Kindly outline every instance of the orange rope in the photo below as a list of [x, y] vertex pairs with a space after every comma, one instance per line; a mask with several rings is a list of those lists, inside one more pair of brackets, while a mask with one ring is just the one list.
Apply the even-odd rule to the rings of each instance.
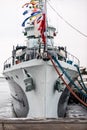
[[69, 86], [61, 75], [54, 62], [53, 61], [51, 56], [49, 54], [48, 57], [51, 61], [57, 73], [60, 77], [66, 86], [67, 88], [77, 100], [79, 100], [83, 105], [87, 107], [87, 104], [81, 99], [77, 96], [70, 86]]

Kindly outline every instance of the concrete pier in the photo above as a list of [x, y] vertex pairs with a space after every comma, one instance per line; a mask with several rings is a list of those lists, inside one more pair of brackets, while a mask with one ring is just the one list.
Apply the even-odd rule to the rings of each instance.
[[16, 119], [12, 118], [14, 119], [0, 119], [0, 130], [79, 130], [77, 129], [82, 130], [87, 130], [87, 119], [83, 119], [85, 118], [81, 119], [37, 119], [39, 120], [35, 119], [37, 120], [23, 119]]

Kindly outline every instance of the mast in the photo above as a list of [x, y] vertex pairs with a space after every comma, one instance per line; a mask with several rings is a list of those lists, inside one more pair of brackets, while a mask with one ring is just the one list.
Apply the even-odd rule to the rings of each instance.
[[45, 33], [46, 37], [45, 50], [47, 53], [47, 0], [45, 0], [45, 15], [46, 19], [45, 23], [46, 27], [46, 32]]
[[44, 52], [47, 52], [47, 0], [39, 0], [39, 2], [42, 8], [41, 10], [42, 10], [43, 19], [44, 23], [43, 22], [44, 26], [42, 29], [42, 30], [45, 29], [43, 33], [44, 33], [43, 36], [44, 34], [43, 38], [44, 36]]

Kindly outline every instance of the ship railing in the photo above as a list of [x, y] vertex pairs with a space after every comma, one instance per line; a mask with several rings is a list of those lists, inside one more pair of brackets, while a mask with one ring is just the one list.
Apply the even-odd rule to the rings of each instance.
[[4, 70], [8, 68], [12, 67], [13, 63], [12, 62], [13, 57], [12, 56], [8, 58], [4, 63]]
[[58, 59], [66, 62], [72, 65], [76, 65], [80, 66], [80, 62], [78, 58], [67, 51], [66, 50], [65, 48], [61, 49], [58, 48], [60, 48], [62, 47], [57, 48], [59, 47], [55, 46], [54, 49], [54, 51], [55, 49], [58, 55]]
[[[62, 56], [58, 49], [56, 49], [56, 53], [58, 53], [58, 59], [68, 63], [72, 65], [78, 65], [79, 67], [80, 63], [80, 62], [78, 58], [68, 52], [64, 50], [64, 54], [65, 53], [63, 58], [63, 54]], [[17, 60], [12, 56], [8, 58], [4, 63], [4, 70], [11, 67], [16, 64], [19, 64], [21, 62], [27, 61], [25, 59], [19, 62], [17, 61], [19, 60], [15, 61]], [[33, 59], [36, 57], [34, 56], [32, 59]], [[25, 54], [26, 54], [26, 53], [25, 52]], [[28, 60], [29, 60], [29, 59], [28, 58]]]
[[68, 51], [66, 54], [66, 61], [67, 63], [80, 66], [80, 60], [76, 57], [70, 53]]

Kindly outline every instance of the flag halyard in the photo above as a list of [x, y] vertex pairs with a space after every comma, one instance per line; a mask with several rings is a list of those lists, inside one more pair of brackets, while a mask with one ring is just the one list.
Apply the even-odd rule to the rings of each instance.
[[[33, 9], [31, 9], [31, 13], [29, 17], [28, 17], [23, 21], [22, 26], [24, 27], [27, 21], [29, 20], [30, 22], [31, 23], [27, 22], [31, 25], [34, 25], [34, 29], [36, 30], [34, 30], [36, 38], [37, 36], [41, 36], [42, 41], [45, 45], [46, 43], [46, 9], [45, 0], [42, 0], [41, 4], [40, 2], [39, 4], [39, 0], [31, 0], [30, 2], [23, 5], [22, 8], [26, 7], [27, 9], [29, 5], [32, 4]], [[23, 14], [24, 15], [28, 14], [29, 10], [25, 10]]]

